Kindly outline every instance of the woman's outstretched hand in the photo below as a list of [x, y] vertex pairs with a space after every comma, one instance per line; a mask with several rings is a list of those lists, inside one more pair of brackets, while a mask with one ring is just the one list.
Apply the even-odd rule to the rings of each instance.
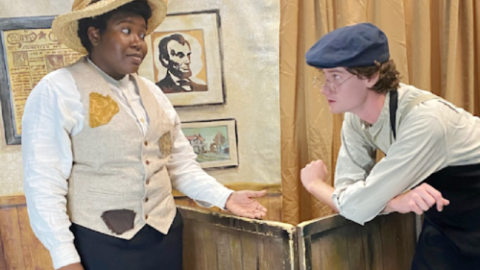
[[267, 192], [266, 190], [260, 191], [243, 190], [233, 192], [227, 200], [225, 208], [234, 214], [239, 216], [251, 218], [263, 218], [268, 210], [264, 207], [257, 201], [253, 198], [258, 198], [264, 196]]

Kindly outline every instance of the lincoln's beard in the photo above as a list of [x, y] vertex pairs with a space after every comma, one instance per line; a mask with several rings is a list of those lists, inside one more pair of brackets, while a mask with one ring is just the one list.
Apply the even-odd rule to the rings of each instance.
[[190, 68], [187, 64], [187, 69], [180, 69], [180, 65], [176, 63], [171, 63], [169, 70], [173, 75], [181, 79], [186, 79], [192, 76], [192, 73]]

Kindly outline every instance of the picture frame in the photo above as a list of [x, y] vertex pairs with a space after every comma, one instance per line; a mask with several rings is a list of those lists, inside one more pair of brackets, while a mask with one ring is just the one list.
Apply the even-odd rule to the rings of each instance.
[[236, 121], [235, 119], [219, 119], [217, 120], [211, 120], [188, 122], [182, 122], [182, 131], [197, 155], [197, 160], [203, 169], [237, 167], [239, 166], [237, 145], [238, 146], [237, 136]]
[[147, 40], [148, 52], [139, 71], [139, 75], [151, 80], [157, 84], [175, 107], [203, 105], [217, 105], [225, 103], [225, 88], [223, 70], [223, 56], [221, 38], [221, 26], [219, 10], [208, 10], [195, 12], [168, 14], [162, 24], [154, 30]]
[[76, 61], [82, 55], [61, 44], [51, 32], [51, 25], [55, 16], [39, 16], [37, 17], [0, 18], [0, 95], [5, 135], [7, 145], [12, 145], [21, 144], [21, 123], [24, 107], [29, 94], [34, 87], [47, 73], [67, 65]]

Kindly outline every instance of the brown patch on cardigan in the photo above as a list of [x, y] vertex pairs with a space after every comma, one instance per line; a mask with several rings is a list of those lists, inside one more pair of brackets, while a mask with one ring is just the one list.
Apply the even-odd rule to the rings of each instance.
[[134, 223], [134, 219], [136, 214], [134, 211], [126, 209], [119, 210], [111, 210], [103, 212], [101, 217], [109, 229], [115, 234], [120, 235], [129, 230], [133, 228]]

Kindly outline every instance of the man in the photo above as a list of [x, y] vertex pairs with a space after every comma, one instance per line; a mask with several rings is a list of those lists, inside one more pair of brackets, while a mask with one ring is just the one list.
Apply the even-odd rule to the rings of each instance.
[[[442, 99], [430, 93], [399, 82], [399, 74], [389, 56], [388, 42], [384, 33], [372, 24], [363, 23], [338, 29], [323, 36], [306, 54], [307, 63], [321, 70], [326, 80], [322, 90], [333, 113], [345, 113], [341, 134], [342, 142], [335, 174], [335, 188], [326, 184], [327, 170], [322, 160], [314, 161], [305, 167], [301, 173], [302, 183], [309, 192], [347, 218], [362, 225], [379, 214], [392, 212], [425, 214], [425, 219], [411, 269], [480, 269], [480, 119]], [[379, 148], [387, 156], [375, 165], [375, 152]]]
[[161, 88], [164, 93], [173, 93], [197, 91], [207, 91], [207, 85], [198, 82], [194, 82], [191, 77], [192, 76], [192, 72], [190, 68], [190, 64], [191, 50], [189, 42], [180, 34], [173, 34], [163, 38], [159, 44], [159, 59], [162, 64], [167, 70], [166, 76], [160, 81], [155, 84]]

